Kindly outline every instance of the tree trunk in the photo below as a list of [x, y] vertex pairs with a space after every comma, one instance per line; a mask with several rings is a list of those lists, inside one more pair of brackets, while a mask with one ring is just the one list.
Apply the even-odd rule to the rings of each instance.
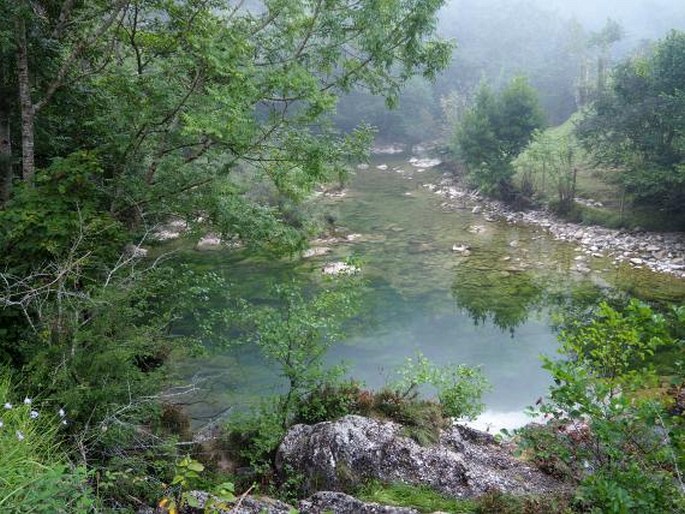
[[16, 23], [17, 35], [17, 59], [19, 91], [21, 111], [22, 157], [22, 177], [25, 182], [32, 183], [35, 175], [34, 138], [34, 122], [35, 110], [31, 97], [29, 73], [28, 60], [28, 46], [27, 44], [25, 22], [22, 18], [18, 18]]
[[13, 174], [12, 173], [12, 163], [11, 140], [9, 113], [0, 102], [0, 208], [10, 199]]

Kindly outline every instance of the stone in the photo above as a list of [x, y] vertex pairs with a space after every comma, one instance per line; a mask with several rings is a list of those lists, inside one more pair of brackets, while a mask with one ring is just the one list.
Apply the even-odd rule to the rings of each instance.
[[460, 425], [441, 431], [439, 443], [431, 447], [423, 447], [411, 438], [402, 435], [402, 426], [396, 423], [349, 415], [335, 421], [306, 425], [301, 424], [291, 427], [278, 449], [275, 462], [277, 471], [282, 477], [291, 472], [301, 477], [303, 487], [306, 492], [350, 490], [367, 480], [379, 480], [385, 482], [399, 482], [430, 487], [438, 492], [455, 498], [474, 497], [493, 490], [514, 494], [541, 494], [558, 490], [563, 486], [559, 481], [516, 459], [490, 435]]
[[143, 258], [147, 257], [149, 250], [138, 245], [131, 244], [127, 244], [124, 249], [124, 251], [129, 257], [137, 259], [139, 258]]
[[405, 152], [405, 145], [399, 144], [389, 144], [391, 145], [378, 146], [374, 146], [371, 150], [372, 153], [378, 155], [391, 155]]
[[302, 253], [302, 258], [309, 258], [323, 256], [331, 253], [333, 248], [323, 246], [321, 247], [315, 247], [307, 249]]
[[471, 212], [473, 213], [471, 214], [478, 214], [482, 212], [482, 207], [478, 205], [477, 205], [475, 206], [474, 206]]
[[322, 269], [322, 273], [326, 275], [331, 275], [333, 276], [345, 274], [357, 274], [360, 270], [359, 268], [353, 265], [348, 264], [344, 262], [333, 262], [325, 265]]
[[463, 243], [459, 244], [454, 244], [451, 251], [464, 254], [466, 253], [470, 253], [470, 251], [471, 247], [466, 244]]
[[442, 161], [438, 159], [432, 159], [428, 158], [424, 159], [420, 159], [413, 157], [408, 161], [412, 166], [420, 169], [424, 169], [434, 167], [442, 164]]
[[266, 497], [249, 496], [241, 497], [234, 505], [229, 505], [225, 508], [215, 506], [220, 503], [217, 498], [204, 491], [191, 491], [188, 493], [198, 501], [197, 511], [192, 512], [204, 512], [206, 504], [211, 512], [217, 514], [290, 514], [294, 511], [293, 507], [281, 501]]
[[300, 502], [298, 507], [300, 514], [326, 514], [330, 513], [341, 514], [419, 514], [419, 511], [411, 508], [389, 506], [385, 506], [375, 503], [365, 503], [353, 497], [343, 493], [330, 491], [325, 491], [314, 494], [309, 498]]
[[632, 264], [637, 265], [641, 265], [644, 263], [643, 259], [639, 258], [630, 258], [629, 262]]
[[387, 164], [379, 164], [381, 165], [377, 165], [376, 168], [382, 171], [384, 171], [388, 169], [388, 168]]
[[216, 250], [220, 248], [222, 242], [220, 237], [218, 234], [210, 233], [202, 237], [198, 242], [196, 246], [196, 250], [203, 251]]

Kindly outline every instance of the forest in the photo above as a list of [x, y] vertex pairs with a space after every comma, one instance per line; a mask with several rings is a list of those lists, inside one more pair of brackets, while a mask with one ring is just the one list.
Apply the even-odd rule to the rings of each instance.
[[[0, 444], [0, 510], [15, 513], [161, 512], [310, 513], [336, 512], [573, 513], [685, 513], [685, 7], [679, 1], [374, 0], [0, 0]], [[497, 425], [503, 413], [525, 421]]]

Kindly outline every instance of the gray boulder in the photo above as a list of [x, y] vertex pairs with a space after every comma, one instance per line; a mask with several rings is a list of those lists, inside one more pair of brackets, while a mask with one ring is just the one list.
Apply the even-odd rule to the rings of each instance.
[[410, 438], [401, 435], [402, 425], [356, 416], [347, 416], [335, 421], [309, 425], [296, 425], [289, 430], [277, 451], [276, 466], [280, 474], [294, 473], [302, 477], [304, 489], [309, 493], [327, 490], [338, 491], [349, 490], [368, 479], [428, 486], [439, 492], [457, 498], [478, 496], [492, 489], [514, 494], [544, 493], [558, 490], [563, 486], [556, 480], [514, 458], [488, 434], [457, 425], [441, 433], [439, 444], [432, 447], [422, 447]]
[[300, 502], [299, 507], [300, 514], [322, 514], [326, 513], [345, 514], [419, 514], [418, 510], [402, 507], [385, 506], [375, 503], [365, 503], [353, 497], [343, 493], [327, 491], [316, 493], [309, 498]]

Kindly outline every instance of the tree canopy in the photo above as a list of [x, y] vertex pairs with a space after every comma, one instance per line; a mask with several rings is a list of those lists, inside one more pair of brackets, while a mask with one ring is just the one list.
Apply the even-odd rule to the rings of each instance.
[[454, 135], [454, 151], [467, 167], [471, 181], [488, 193], [506, 195], [510, 189], [510, 182], [514, 172], [511, 162], [528, 143], [534, 130], [545, 125], [544, 115], [539, 105], [536, 94], [524, 77], [517, 77], [497, 96], [486, 83], [482, 85], [477, 95], [473, 106], [465, 114]]
[[683, 130], [685, 115], [685, 93], [682, 88], [685, 81], [685, 33], [674, 31], [648, 52], [625, 61], [615, 68], [610, 86], [606, 92], [600, 96], [587, 116], [579, 123], [578, 134], [600, 163], [625, 168], [622, 177], [628, 190], [640, 201], [673, 211], [682, 211], [685, 198], [685, 137]]

